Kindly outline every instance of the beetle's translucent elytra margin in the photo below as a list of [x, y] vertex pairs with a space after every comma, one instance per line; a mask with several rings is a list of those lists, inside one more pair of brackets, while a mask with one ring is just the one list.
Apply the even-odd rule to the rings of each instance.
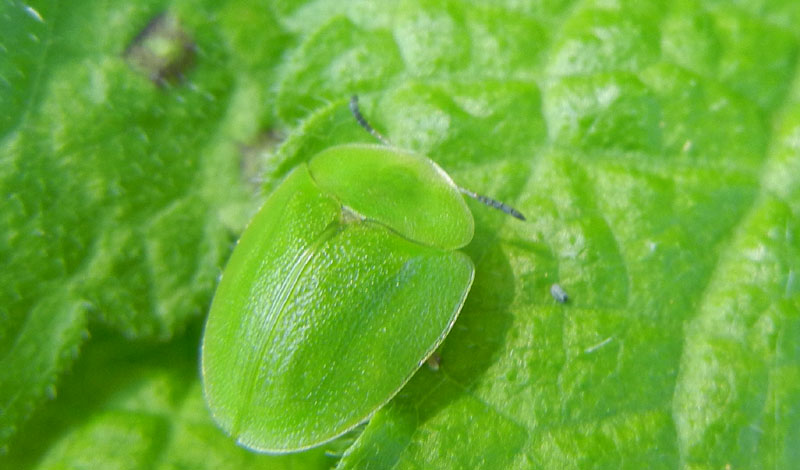
[[[460, 192], [484, 204], [525, 222], [526, 218], [519, 211], [509, 205], [497, 200], [477, 193], [462, 187], [458, 186]], [[392, 146], [389, 140], [371, 126], [360, 111], [357, 95], [352, 95], [349, 104], [350, 109], [358, 124], [377, 140], [387, 146]]]

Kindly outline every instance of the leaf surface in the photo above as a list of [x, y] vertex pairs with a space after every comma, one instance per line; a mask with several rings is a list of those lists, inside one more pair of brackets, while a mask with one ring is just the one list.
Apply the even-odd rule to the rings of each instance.
[[[205, 312], [217, 277], [235, 236], [259, 201], [240, 166], [241, 155], [236, 140], [256, 139], [262, 108], [242, 104], [257, 101], [262, 94], [250, 82], [270, 71], [235, 76], [226, 64], [245, 62], [233, 58], [228, 44], [242, 40], [227, 29], [232, 19], [209, 26], [205, 19], [215, 10], [186, 3], [142, 2], [129, 6], [83, 2], [67, 6], [49, 0], [26, 4], [14, 0], [0, 5], [0, 49], [4, 51], [0, 60], [0, 176], [0, 261], [0, 448], [44, 397], [54, 394], [59, 373], [66, 368], [84, 340], [89, 322], [103, 323], [130, 337], [168, 338]], [[269, 15], [256, 22], [260, 27], [269, 26], [275, 39], [285, 37]], [[225, 18], [247, 16], [247, 2], [225, 9]], [[178, 54], [180, 60], [158, 58], [163, 46]], [[260, 60], [277, 55], [281, 44], [271, 44]], [[260, 58], [252, 53], [247, 59], [256, 64]]]
[[[512, 204], [530, 219], [523, 224], [468, 200], [476, 221], [475, 239], [465, 250], [476, 264], [476, 278], [460, 318], [443, 345], [438, 373], [424, 367], [371, 422], [338, 463], [339, 468], [680, 468], [685, 469], [792, 468], [800, 457], [800, 320], [798, 216], [800, 209], [800, 82], [797, 78], [800, 6], [792, 0], [568, 1], [402, 1], [387, 5], [367, 0], [241, 1], [222, 2], [159, 1], [129, 5], [80, 2], [67, 8], [56, 2], [5, 2], [0, 10], [0, 100], [0, 212], [0, 443], [10, 442], [11, 457], [29, 449], [37, 462], [57, 463], [88, 456], [93, 433], [105, 426], [122, 436], [124, 429], [139, 429], [139, 437], [164, 434], [161, 418], [183, 423], [177, 412], [161, 413], [157, 400], [139, 408], [135, 420], [100, 399], [94, 419], [68, 413], [52, 439], [40, 440], [35, 422], [7, 440], [46, 396], [59, 392], [52, 407], [76, 406], [56, 384], [89, 332], [105, 327], [135, 338], [175, 338], [203, 314], [232, 242], [259, 203], [258, 184], [268, 193], [295, 166], [331, 145], [371, 139], [353, 121], [345, 104], [351, 93], [361, 94], [364, 115], [397, 146], [432, 157], [461, 185]], [[165, 11], [196, 46], [193, 62], [173, 78], [154, 82], [151, 56], [129, 54], [134, 39]], [[104, 453], [104, 464], [168, 462], [143, 439], [128, 441], [124, 458]], [[226, 455], [228, 439], [209, 430], [205, 441], [211, 455]], [[561, 284], [571, 300], [561, 305], [549, 294], [552, 283]], [[180, 368], [194, 377], [197, 350]], [[239, 453], [224, 468], [252, 465]], [[312, 457], [296, 468], [329, 468]], [[198, 452], [184, 462], [214, 462]], [[96, 370], [97, 382], [112, 373]]]

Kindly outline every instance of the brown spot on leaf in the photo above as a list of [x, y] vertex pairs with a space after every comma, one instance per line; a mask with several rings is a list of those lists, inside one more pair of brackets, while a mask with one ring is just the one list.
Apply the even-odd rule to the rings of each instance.
[[177, 18], [166, 12], [155, 16], [131, 42], [125, 51], [124, 55], [129, 64], [135, 69], [147, 75], [149, 79], [159, 86], [182, 79], [185, 73], [194, 63], [196, 45], [186, 32], [182, 28]]

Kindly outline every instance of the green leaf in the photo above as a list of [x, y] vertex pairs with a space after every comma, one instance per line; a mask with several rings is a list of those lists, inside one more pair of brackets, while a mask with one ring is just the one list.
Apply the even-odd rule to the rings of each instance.
[[[427, 21], [450, 38], [424, 39], [424, 29], [361, 19], [343, 6], [340, 11], [361, 29], [392, 30], [406, 68], [365, 101], [365, 115], [396, 144], [431, 155], [462, 185], [508, 200], [534, 220], [521, 226], [474, 207], [478, 234], [468, 250], [476, 262], [476, 280], [459, 321], [442, 346], [440, 371], [421, 370], [391, 404], [378, 413], [340, 463], [340, 468], [700, 468], [788, 467], [798, 440], [798, 351], [792, 347], [800, 300], [794, 288], [798, 249], [794, 228], [799, 203], [797, 185], [787, 175], [796, 174], [797, 152], [779, 149], [798, 129], [787, 124], [780, 135], [771, 135], [769, 122], [800, 113], [800, 106], [790, 93], [798, 39], [779, 27], [787, 19], [699, 2], [682, 2], [674, 12], [659, 5], [581, 5], [555, 23], [548, 59], [531, 81], [497, 80], [497, 70], [479, 70], [470, 41], [447, 41], [472, 36], [478, 20], [466, 19], [455, 1], [410, 6], [397, 14]], [[315, 41], [330, 26], [319, 23], [294, 60], [310, 57], [303, 73], [325, 77], [337, 60], [361, 46], [339, 34], [335, 50], [320, 54], [331, 41]], [[334, 106], [309, 118], [298, 141], [287, 148], [286, 161], [300, 162], [319, 141], [339, 142], [336, 130], [344, 127]], [[349, 86], [328, 78], [300, 97], [284, 93], [285, 107], [312, 99], [337, 99]], [[563, 307], [549, 296], [549, 285], [558, 281], [571, 296]], [[783, 174], [784, 196], [775, 199], [768, 181]], [[515, 64], [516, 49], [491, 56], [499, 64]], [[730, 260], [743, 251], [751, 253], [728, 275]], [[690, 33], [703, 38], [709, 48], [693, 48]], [[760, 292], [760, 304], [749, 299], [751, 288]], [[544, 25], [554, 18], [534, 15]]]
[[720, 257], [698, 306], [696, 316], [687, 324], [684, 350], [673, 403], [678, 442], [688, 463], [721, 466], [733, 462], [739, 467], [790, 468], [800, 455], [797, 444], [800, 440], [800, 370], [798, 366], [800, 337], [800, 289], [796, 278], [800, 261], [800, 244], [797, 240], [800, 185], [786, 176], [796, 175], [799, 168], [797, 134], [800, 129], [800, 103], [794, 101], [776, 134], [777, 145], [773, 149], [762, 173], [759, 195], [737, 228], [730, 244]]
[[[502, 1], [238, 0], [215, 2], [154, 0], [137, 4], [41, 1], [0, 5], [0, 279], [0, 444], [10, 444], [3, 468], [67, 465], [98, 456], [97, 464], [146, 467], [261, 466], [210, 426], [196, 384], [198, 345], [189, 341], [183, 360], [160, 368], [155, 359], [133, 372], [130, 358], [158, 348], [100, 333], [113, 353], [96, 369], [92, 342], [79, 354], [74, 377], [57, 384], [89, 333], [108, 328], [129, 337], [183, 341], [180, 331], [206, 311], [216, 279], [235, 239], [261, 200], [293, 167], [331, 145], [372, 140], [352, 121], [345, 103], [351, 93], [360, 93], [366, 118], [397, 146], [432, 157], [461, 185], [512, 204], [529, 217], [526, 225], [467, 200], [476, 220], [475, 239], [465, 250], [477, 266], [475, 282], [460, 317], [442, 346], [439, 372], [423, 367], [390, 403], [375, 415], [338, 465], [342, 468], [792, 468], [800, 458], [800, 311], [798, 217], [800, 210], [800, 82], [798, 76], [800, 5], [795, 0]], [[135, 41], [157, 17], [172, 19], [156, 29], [166, 36]], [[300, 454], [297, 468], [326, 468], [332, 461]], [[571, 300], [561, 305], [548, 293], [553, 282], [562, 285]], [[34, 420], [9, 441], [31, 412]], [[57, 398], [37, 414], [34, 410], [54, 394]], [[203, 422], [195, 433], [164, 429], [186, 429]]]
[[[0, 447], [45, 395], [52, 395], [59, 373], [67, 367], [83, 338], [88, 320], [106, 324], [131, 337], [169, 338], [190, 320], [204, 314], [217, 277], [235, 235], [258, 202], [240, 168], [239, 143], [253, 139], [260, 132], [259, 121], [270, 114], [259, 102], [264, 92], [252, 84], [270, 75], [273, 69], [235, 76], [228, 64], [242, 64], [229, 47], [242, 41], [221, 24], [208, 25], [206, 19], [215, 10], [184, 2], [169, 5], [157, 1], [128, 6], [84, 2], [68, 6], [48, 1], [26, 4], [14, 1], [0, 5], [0, 50], [6, 51], [0, 60], [0, 187], [4, 196], [0, 204], [0, 260]], [[246, 59], [252, 64], [267, 63], [278, 55], [286, 37], [268, 14], [250, 22], [250, 28], [263, 27], [276, 42]], [[246, 1], [225, 11], [228, 24], [255, 7]]]
[[24, 428], [23, 433], [37, 438], [17, 441], [10, 454], [0, 458], [2, 468], [27, 469], [108, 468], [131, 469], [215, 469], [219, 468], [276, 469], [321, 468], [331, 463], [322, 450], [297, 456], [275, 457], [255, 454], [239, 447], [216, 427], [208, 414], [196, 372], [197, 328], [192, 328], [191, 333], [167, 345], [150, 343], [129, 343], [117, 335], [102, 334], [88, 344], [74, 371], [67, 375], [60, 389], [58, 400], [45, 406]]

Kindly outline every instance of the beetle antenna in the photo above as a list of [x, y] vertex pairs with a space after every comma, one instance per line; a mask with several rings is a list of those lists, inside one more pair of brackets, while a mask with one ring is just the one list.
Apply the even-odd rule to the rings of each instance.
[[462, 187], [457, 188], [464, 194], [486, 205], [501, 211], [524, 222], [526, 219], [518, 210], [500, 201], [476, 193]]
[[[518, 210], [500, 201], [476, 193], [462, 187], [458, 187], [460, 192], [486, 205], [501, 211], [518, 219], [525, 221], [526, 219]], [[358, 96], [354, 94], [351, 97], [349, 105], [351, 111], [358, 124], [379, 141], [385, 145], [390, 146], [392, 145], [389, 140], [371, 126], [363, 116], [360, 111], [358, 101]]]
[[385, 145], [391, 146], [391, 142], [387, 139], [370, 125], [363, 116], [360, 111], [358, 101], [358, 96], [352, 94], [349, 105], [350, 109], [358, 124], [379, 141]]

